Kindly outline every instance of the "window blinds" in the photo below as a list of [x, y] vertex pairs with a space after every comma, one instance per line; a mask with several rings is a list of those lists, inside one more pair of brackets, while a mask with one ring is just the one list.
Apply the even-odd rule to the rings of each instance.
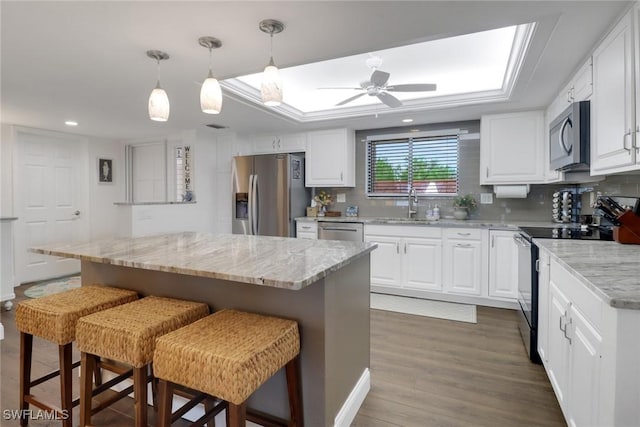
[[410, 188], [414, 188], [418, 195], [456, 195], [458, 190], [458, 135], [444, 135], [446, 136], [405, 138], [382, 140], [367, 140], [367, 196], [406, 196]]

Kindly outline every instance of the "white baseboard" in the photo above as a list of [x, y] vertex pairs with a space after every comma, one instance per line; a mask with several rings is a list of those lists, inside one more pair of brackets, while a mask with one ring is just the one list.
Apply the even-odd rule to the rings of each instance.
[[354, 419], [356, 415], [367, 395], [371, 387], [370, 369], [366, 367], [360, 378], [350, 393], [342, 407], [336, 416], [334, 422], [334, 427], [349, 427]]

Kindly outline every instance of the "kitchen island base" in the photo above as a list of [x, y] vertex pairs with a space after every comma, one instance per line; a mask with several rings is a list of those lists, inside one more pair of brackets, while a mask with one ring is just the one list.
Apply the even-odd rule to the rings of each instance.
[[[369, 258], [367, 254], [332, 272], [308, 286], [295, 290], [159, 271], [120, 266], [82, 260], [82, 284], [95, 283], [134, 290], [142, 294], [179, 298], [208, 303], [213, 311], [229, 308], [292, 319], [297, 321], [300, 327], [302, 388], [305, 425], [311, 426], [349, 425], [369, 389], [370, 332], [369, 317]], [[249, 400], [249, 407], [288, 419], [287, 391], [284, 373], [279, 372], [261, 387]]]

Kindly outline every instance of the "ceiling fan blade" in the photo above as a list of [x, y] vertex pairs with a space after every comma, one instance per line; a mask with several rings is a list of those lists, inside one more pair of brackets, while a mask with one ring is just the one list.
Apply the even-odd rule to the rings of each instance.
[[386, 86], [386, 90], [390, 91], [401, 92], [411, 92], [430, 91], [434, 91], [438, 88], [436, 84], [402, 84], [398, 85]]
[[359, 87], [319, 87], [318, 90], [338, 89], [343, 89], [356, 90], [360, 90], [363, 88]]
[[390, 74], [386, 72], [378, 70], [374, 70], [374, 71], [371, 76], [370, 80], [373, 84], [375, 86], [381, 87], [385, 85], [387, 82], [390, 76]]
[[361, 93], [346, 99], [335, 105], [338, 106], [344, 105], [360, 97], [365, 95], [365, 93]]
[[392, 95], [389, 94], [385, 92], [380, 92], [377, 96], [383, 103], [392, 108], [394, 108], [398, 107], [402, 105], [402, 102], [398, 99]]

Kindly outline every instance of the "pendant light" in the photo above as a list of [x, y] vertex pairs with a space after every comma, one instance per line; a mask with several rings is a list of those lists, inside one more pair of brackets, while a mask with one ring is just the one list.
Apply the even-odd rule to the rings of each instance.
[[158, 71], [157, 82], [156, 86], [151, 92], [148, 103], [148, 112], [151, 120], [164, 122], [168, 120], [170, 111], [170, 106], [168, 96], [164, 89], [161, 88], [159, 78], [160, 60], [169, 60], [169, 55], [164, 52], [156, 50], [150, 50], [146, 52], [147, 56], [157, 61]]
[[201, 110], [205, 113], [210, 114], [218, 114], [221, 112], [222, 104], [222, 94], [219, 82], [213, 75], [212, 70], [212, 49], [221, 47], [221, 41], [213, 37], [205, 36], [199, 38], [198, 41], [200, 45], [209, 49], [209, 73], [201, 88], [200, 97]]
[[270, 60], [265, 68], [262, 76], [261, 95], [263, 103], [268, 106], [277, 106], [281, 104], [282, 100], [282, 82], [278, 68], [275, 65], [273, 59], [273, 35], [282, 32], [284, 28], [283, 22], [271, 19], [260, 21], [259, 26], [260, 30], [270, 35]]

